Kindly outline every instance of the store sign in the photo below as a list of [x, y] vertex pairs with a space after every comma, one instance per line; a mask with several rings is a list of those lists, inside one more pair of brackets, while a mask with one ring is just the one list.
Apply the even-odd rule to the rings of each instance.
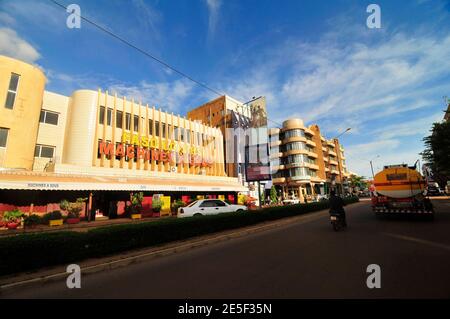
[[135, 134], [124, 133], [122, 136], [122, 143], [115, 144], [108, 142], [100, 141], [99, 146], [99, 154], [107, 156], [124, 157], [129, 160], [135, 159], [141, 159], [147, 161], [160, 161], [164, 163], [177, 164], [179, 165], [188, 164], [192, 166], [211, 167], [214, 162], [209, 158], [201, 156], [198, 148], [194, 146], [187, 146], [183, 147], [178, 143], [174, 141], [169, 142], [163, 141], [159, 144], [159, 139], [155, 138], [139, 137]]

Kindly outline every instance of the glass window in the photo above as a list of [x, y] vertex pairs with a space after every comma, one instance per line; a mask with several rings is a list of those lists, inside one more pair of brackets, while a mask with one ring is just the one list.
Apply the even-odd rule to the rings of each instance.
[[99, 124], [104, 124], [105, 108], [104, 106], [100, 106], [99, 119]]
[[133, 120], [133, 128], [135, 132], [138, 132], [139, 130], [139, 117], [138, 115], [134, 115]]
[[123, 114], [123, 112], [121, 111], [116, 111], [116, 128], [122, 128]]
[[107, 110], [107, 125], [110, 126], [112, 125], [112, 112], [113, 110], [109, 108]]
[[180, 140], [178, 139], [179, 133], [179, 128], [175, 126], [174, 129], [174, 134], [173, 139], [176, 141]]
[[160, 136], [159, 121], [155, 121], [155, 136], [159, 137]]
[[40, 123], [44, 123], [54, 125], [58, 125], [58, 122], [59, 114], [57, 113], [45, 110], [41, 110], [40, 117]]
[[223, 201], [219, 200], [215, 200], [214, 203], [215, 201], [216, 206], [221, 207], [227, 206], [226, 205]]
[[149, 135], [152, 135], [153, 133], [153, 120], [150, 119], [149, 122]]
[[171, 129], [172, 127], [169, 123], [168, 125], [168, 137], [169, 139], [173, 139], [173, 135]]
[[294, 129], [296, 130], [290, 130], [285, 132], [284, 137], [284, 138], [299, 137], [305, 137], [305, 135], [304, 131], [299, 129]]
[[5, 128], [0, 128], [0, 147], [1, 147], [5, 148], [7, 144], [7, 141], [9, 129]]
[[214, 202], [216, 201], [210, 200], [206, 200], [202, 202], [199, 206], [200, 207], [215, 207], [218, 205]]
[[185, 129], [184, 128], [180, 128], [180, 141], [184, 142]]
[[5, 107], [9, 109], [13, 109], [15, 103], [16, 97], [19, 81], [20, 75], [13, 73], [12, 72], [11, 76], [7, 94], [7, 97], [5, 103]]
[[131, 115], [130, 113], [126, 113], [126, 119], [125, 117], [126, 124], [125, 122], [126, 126], [126, 130], [130, 130], [131, 128]]
[[37, 144], [35, 148], [35, 152], [34, 156], [36, 157], [45, 158], [52, 158], [54, 157], [54, 153], [55, 147], [53, 146], [49, 146], [41, 145]]

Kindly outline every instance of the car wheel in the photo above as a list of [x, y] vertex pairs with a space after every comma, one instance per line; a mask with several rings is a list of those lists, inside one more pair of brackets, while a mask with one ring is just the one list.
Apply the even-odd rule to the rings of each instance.
[[242, 213], [245, 211], [241, 209], [239, 209], [235, 212], [238, 213]]
[[195, 217], [199, 217], [204, 216], [200, 213], [196, 213], [192, 216]]

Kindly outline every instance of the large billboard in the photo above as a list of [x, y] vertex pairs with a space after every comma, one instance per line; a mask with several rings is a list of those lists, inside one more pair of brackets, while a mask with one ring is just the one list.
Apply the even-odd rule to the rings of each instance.
[[260, 97], [247, 103], [246, 106], [249, 113], [249, 121], [248, 128], [250, 131], [250, 135], [249, 142], [246, 146], [245, 151], [245, 161], [246, 181], [250, 182], [255, 181], [260, 181], [271, 180], [271, 175], [269, 154], [268, 135], [267, 118], [266, 101], [265, 97]]

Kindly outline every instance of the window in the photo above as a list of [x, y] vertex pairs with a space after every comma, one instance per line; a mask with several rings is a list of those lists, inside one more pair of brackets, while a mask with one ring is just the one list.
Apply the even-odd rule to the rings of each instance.
[[169, 139], [173, 139], [173, 135], [171, 129], [172, 127], [169, 123], [168, 125], [168, 137]]
[[216, 206], [223, 207], [227, 205], [223, 202], [224, 201], [219, 200], [214, 200], [214, 201], [216, 205]]
[[121, 111], [116, 111], [116, 128], [122, 128], [123, 114], [123, 112]]
[[53, 146], [49, 146], [41, 145], [37, 144], [35, 148], [35, 152], [34, 156], [36, 157], [45, 158], [52, 158], [54, 157], [54, 153], [55, 147]]
[[112, 125], [112, 112], [113, 110], [109, 108], [107, 110], [107, 125], [110, 126]]
[[305, 135], [304, 131], [299, 129], [294, 129], [296, 130], [292, 130], [286, 131], [284, 135], [285, 135], [284, 138], [299, 137], [305, 137]]
[[99, 124], [104, 124], [105, 108], [104, 106], [100, 106], [99, 119]]
[[199, 207], [215, 207], [219, 206], [214, 202], [216, 201], [210, 200], [207, 200], [203, 201], [202, 205], [201, 203]]
[[126, 113], [126, 130], [130, 130], [131, 128], [131, 115], [130, 113]]
[[6, 148], [8, 135], [9, 129], [5, 128], [0, 128], [0, 147], [5, 148]]
[[13, 73], [12, 72], [11, 76], [5, 104], [5, 107], [9, 109], [13, 109], [15, 103], [17, 92], [19, 81], [20, 75]]
[[149, 135], [152, 135], [153, 133], [153, 120], [150, 119], [149, 122]]
[[185, 130], [184, 128], [180, 128], [180, 141], [184, 142]]
[[155, 121], [155, 136], [159, 137], [160, 135], [159, 125], [159, 121]]
[[133, 120], [133, 130], [136, 132], [140, 131], [139, 130], [139, 117], [138, 115], [134, 115]]
[[174, 126], [174, 132], [173, 136], [174, 134], [173, 139], [177, 141], [178, 141], [179, 133], [179, 128], [176, 126]]
[[162, 123], [162, 138], [165, 138], [166, 136], [166, 123]]
[[58, 122], [59, 114], [57, 113], [45, 110], [41, 110], [40, 119], [40, 123], [44, 123], [54, 125], [58, 125]]

